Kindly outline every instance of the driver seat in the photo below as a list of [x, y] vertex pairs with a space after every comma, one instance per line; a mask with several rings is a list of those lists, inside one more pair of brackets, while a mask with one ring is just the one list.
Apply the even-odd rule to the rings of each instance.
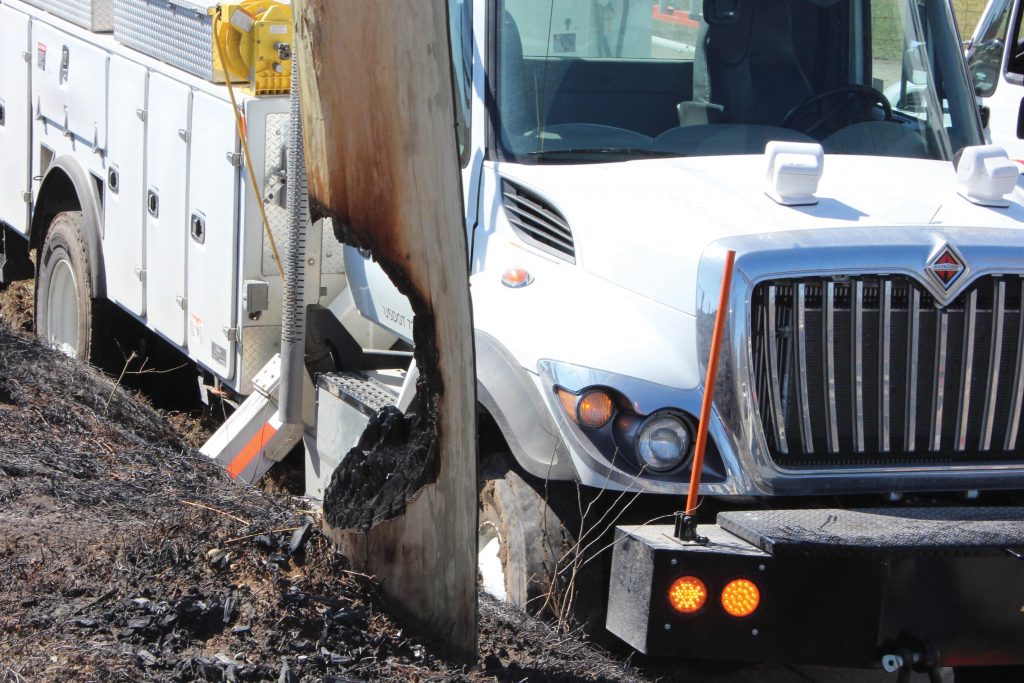
[[[813, 88], [794, 49], [791, 2], [771, 0], [736, 0], [737, 17], [733, 23], [707, 23], [703, 15], [694, 61], [694, 91], [692, 101], [681, 103], [679, 109], [681, 125], [723, 122], [779, 126], [789, 110], [813, 94]], [[708, 12], [713, 0], [705, 1], [704, 13]]]

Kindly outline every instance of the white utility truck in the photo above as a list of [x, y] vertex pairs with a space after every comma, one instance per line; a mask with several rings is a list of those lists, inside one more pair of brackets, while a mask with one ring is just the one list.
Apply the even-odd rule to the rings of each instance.
[[988, 130], [992, 142], [1005, 148], [1012, 159], [1024, 164], [1024, 143], [1018, 133], [1024, 133], [1024, 39], [1022, 33], [1021, 18], [1024, 5], [1014, 0], [991, 0], [986, 7], [972, 36], [966, 46], [966, 54], [976, 93], [988, 113]]
[[[639, 0], [450, 0], [450, 28], [476, 339], [482, 465], [481, 560], [489, 590], [526, 606], [567, 582], [559, 556], [586, 547], [575, 585], [585, 606], [600, 606], [608, 630], [641, 652], [658, 655], [815, 663], [909, 671], [956, 666], [958, 680], [1019, 676], [1024, 654], [1024, 196], [1006, 152], [986, 144], [949, 0], [705, 0], [682, 9]], [[89, 354], [96, 300], [110, 300], [197, 363], [204, 380], [242, 405], [204, 450], [240, 478], [251, 481], [301, 439], [306, 457], [308, 495], [318, 497], [375, 409], [411, 403], [411, 309], [368, 254], [339, 243], [329, 222], [315, 225], [308, 243], [305, 430], [285, 434], [276, 418], [282, 283], [270, 238], [284, 239], [286, 97], [254, 94], [220, 84], [209, 37], [223, 35], [253, 74], [260, 70], [231, 4], [217, 12], [191, 0], [114, 0], [113, 36], [65, 21], [23, 0], [1, 0], [0, 22], [0, 154], [6, 163], [0, 198], [8, 279], [33, 275], [28, 252], [36, 254], [37, 332], [71, 354]], [[702, 481], [701, 544], [678, 540], [673, 528], [642, 523], [680, 508], [687, 486], [726, 251], [737, 252]], [[262, 49], [275, 49], [262, 73], [283, 73], [291, 50], [266, 17]], [[597, 514], [597, 531], [580, 533], [579, 510]], [[159, 49], [196, 32], [195, 44]], [[53, 4], [97, 8], [103, 0]], [[612, 544], [599, 525], [618, 525]]]

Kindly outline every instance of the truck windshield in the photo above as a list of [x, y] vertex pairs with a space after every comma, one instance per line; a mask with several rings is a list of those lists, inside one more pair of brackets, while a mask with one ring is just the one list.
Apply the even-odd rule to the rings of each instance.
[[632, 159], [650, 156], [700, 156], [730, 154], [761, 154], [770, 140], [820, 142], [827, 153], [892, 156], [948, 160], [962, 147], [983, 143], [975, 102], [960, 53], [958, 35], [946, 0], [676, 0], [671, 3], [648, 0], [498, 0], [492, 118], [501, 159], [530, 163], [570, 163]]

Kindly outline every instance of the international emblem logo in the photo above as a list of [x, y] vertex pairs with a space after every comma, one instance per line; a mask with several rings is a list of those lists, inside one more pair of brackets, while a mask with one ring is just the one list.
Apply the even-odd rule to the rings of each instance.
[[963, 261], [948, 245], [931, 261], [926, 266], [926, 270], [945, 290], [949, 290], [966, 269]]

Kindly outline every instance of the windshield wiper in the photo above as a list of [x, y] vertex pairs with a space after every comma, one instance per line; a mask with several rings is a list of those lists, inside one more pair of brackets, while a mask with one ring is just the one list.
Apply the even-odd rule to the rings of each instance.
[[644, 148], [600, 147], [596, 148], [573, 148], [529, 151], [526, 156], [533, 158], [554, 157], [579, 155], [614, 156], [672, 157], [681, 155], [669, 151]]

